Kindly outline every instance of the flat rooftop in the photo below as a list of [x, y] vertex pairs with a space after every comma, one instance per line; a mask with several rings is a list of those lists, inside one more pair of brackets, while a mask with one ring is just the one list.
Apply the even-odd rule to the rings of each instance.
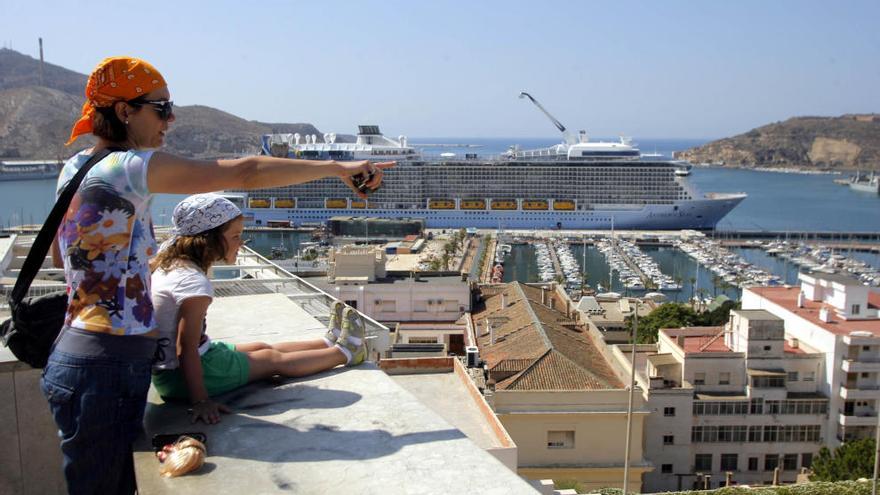
[[[880, 337], [880, 319], [864, 320], [845, 320], [837, 316], [836, 312], [825, 303], [808, 300], [804, 300], [804, 307], [798, 307], [797, 300], [801, 289], [799, 285], [792, 287], [755, 287], [744, 289], [764, 298], [791, 313], [800, 317], [821, 328], [838, 335], [847, 335], [856, 331], [869, 332], [876, 337]], [[868, 296], [869, 305], [876, 308], [880, 308], [880, 294], [872, 291]], [[824, 307], [829, 307], [830, 322], [825, 322], [819, 319], [819, 312]]]
[[[533, 487], [480, 446], [491, 444], [491, 435], [484, 431], [470, 409], [454, 410], [462, 398], [456, 391], [456, 382], [444, 373], [391, 377], [371, 362], [352, 368], [341, 367], [306, 378], [254, 383], [218, 398], [234, 410], [215, 425], [190, 424], [186, 403], [165, 403], [151, 389], [145, 421], [148, 438], [157, 433], [200, 431], [207, 434], [208, 463], [194, 475], [168, 479], [159, 476], [159, 464], [145, 440], [136, 445], [135, 462], [140, 494], [202, 493], [456, 493], [536, 493]], [[279, 293], [216, 297], [207, 314], [212, 338], [233, 342], [259, 341], [274, 342], [320, 338], [326, 326], [301, 306], [296, 298]], [[428, 407], [419, 397], [430, 399]], [[436, 410], [451, 410], [439, 415]]]
[[[680, 329], [661, 329], [660, 331], [667, 335], [673, 342], [678, 347], [688, 354], [711, 353], [729, 353], [733, 352], [731, 348], [725, 344], [723, 332], [724, 327], [719, 326], [717, 327], [688, 327]], [[783, 346], [783, 352], [787, 354], [806, 354], [800, 343], [798, 347], [792, 347], [788, 340], [785, 340]], [[683, 337], [683, 347], [678, 340], [679, 336]], [[765, 312], [761, 310], [746, 312], [758, 313]]]

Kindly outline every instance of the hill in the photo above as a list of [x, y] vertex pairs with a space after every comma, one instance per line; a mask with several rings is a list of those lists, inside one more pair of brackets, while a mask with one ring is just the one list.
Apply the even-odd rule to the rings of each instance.
[[[52, 64], [44, 64], [43, 85], [40, 85], [39, 61], [9, 49], [0, 49], [0, 157], [38, 159], [50, 159], [68, 157], [74, 150], [63, 145], [67, 139], [72, 125], [79, 115], [87, 76]], [[272, 132], [286, 132], [317, 135], [320, 141], [322, 133], [309, 123], [265, 123], [246, 120], [214, 108], [198, 105], [175, 107], [176, 120], [168, 133], [164, 150], [184, 156], [199, 158], [215, 158], [257, 153], [259, 149], [259, 135]], [[72, 148], [80, 149], [94, 142], [91, 137], [81, 137]]]
[[740, 135], [711, 142], [705, 145], [690, 149], [676, 156], [694, 163], [710, 163], [728, 166], [763, 167], [790, 167], [832, 170], [845, 169], [880, 170], [880, 114], [863, 114], [834, 117], [798, 117], [760, 127]]

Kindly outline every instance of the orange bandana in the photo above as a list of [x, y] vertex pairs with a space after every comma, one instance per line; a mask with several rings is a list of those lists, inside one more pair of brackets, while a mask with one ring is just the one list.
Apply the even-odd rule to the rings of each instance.
[[127, 101], [167, 86], [163, 77], [152, 65], [141, 59], [130, 57], [112, 57], [102, 60], [89, 77], [85, 90], [86, 100], [82, 107], [80, 119], [73, 126], [69, 140], [66, 145], [72, 144], [78, 136], [92, 132], [93, 128], [92, 119], [96, 108], [110, 106], [119, 101]]

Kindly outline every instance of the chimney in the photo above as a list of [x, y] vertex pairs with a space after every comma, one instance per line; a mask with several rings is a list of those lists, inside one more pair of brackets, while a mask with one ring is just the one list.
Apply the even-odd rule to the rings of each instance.
[[827, 323], [831, 323], [832, 321], [831, 314], [827, 307], [824, 307], [820, 309], [819, 313], [819, 317], [820, 321]]
[[549, 300], [549, 305], [550, 309], [555, 309], [555, 298], [554, 298], [551, 296]]
[[797, 307], [800, 308], [804, 308], [805, 296], [804, 292], [800, 291], [797, 298]]
[[489, 334], [490, 340], [490, 345], [494, 345], [496, 342], [495, 337], [495, 333], [494, 329], [487, 319], [486, 323], [488, 327]]
[[676, 338], [677, 344], [680, 348], [684, 349], [685, 343], [685, 335], [681, 334], [679, 334]]
[[542, 287], [541, 290], [541, 304], [546, 306], [547, 304], [547, 292], [546, 288]]
[[795, 349], [799, 348], [799, 339], [797, 338], [791, 338], [790, 345], [793, 349]]
[[571, 316], [571, 300], [567, 298], [566, 299], [566, 309], [565, 313], [567, 318], [570, 318]]
[[502, 292], [501, 295], [501, 308], [504, 309], [507, 307], [507, 302], [506, 293]]

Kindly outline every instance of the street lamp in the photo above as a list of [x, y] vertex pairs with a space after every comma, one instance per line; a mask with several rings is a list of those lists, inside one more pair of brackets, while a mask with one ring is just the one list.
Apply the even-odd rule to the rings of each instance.
[[635, 300], [635, 307], [633, 313], [633, 320], [631, 338], [631, 372], [627, 413], [627, 420], [624, 469], [623, 492], [624, 495], [628, 493], [629, 474], [630, 464], [630, 454], [632, 431], [632, 420], [634, 396], [636, 368], [636, 339], [638, 320], [638, 315], [639, 301], [637, 297]]

